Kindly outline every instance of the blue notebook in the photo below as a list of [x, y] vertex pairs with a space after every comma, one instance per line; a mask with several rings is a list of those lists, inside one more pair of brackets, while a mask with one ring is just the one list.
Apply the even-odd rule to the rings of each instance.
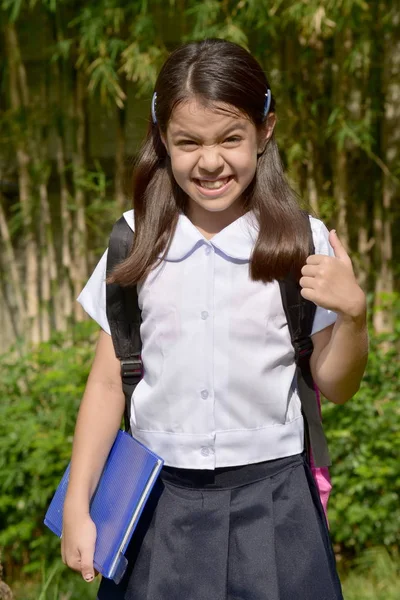
[[[97, 537], [94, 556], [94, 567], [105, 577], [119, 583], [126, 569], [127, 561], [124, 555], [148, 497], [163, 465], [163, 460], [128, 434], [120, 430], [111, 449], [90, 506], [90, 515], [97, 528]], [[70, 465], [68, 465], [45, 516], [44, 524], [61, 538], [62, 530], [63, 507], [69, 478]]]

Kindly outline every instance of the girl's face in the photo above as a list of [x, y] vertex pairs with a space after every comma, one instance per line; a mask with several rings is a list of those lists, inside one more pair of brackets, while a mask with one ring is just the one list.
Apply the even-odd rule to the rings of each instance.
[[217, 212], [228, 211], [235, 218], [242, 213], [242, 203], [243, 193], [254, 178], [257, 165], [257, 155], [263, 151], [267, 140], [272, 134], [274, 122], [269, 119], [265, 128], [260, 133], [251, 121], [231, 107], [232, 112], [217, 111], [218, 107], [207, 107], [194, 98], [188, 102], [180, 104], [174, 109], [163, 140], [171, 160], [172, 171], [176, 181], [188, 196], [188, 216], [197, 215], [205, 212]]

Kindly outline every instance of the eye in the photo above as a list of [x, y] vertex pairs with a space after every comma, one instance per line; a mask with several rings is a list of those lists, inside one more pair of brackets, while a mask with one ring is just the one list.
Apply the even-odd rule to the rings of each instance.
[[242, 138], [239, 136], [231, 136], [227, 138], [226, 138], [223, 143], [226, 144], [230, 145], [234, 145], [240, 143], [241, 140], [242, 142]]
[[196, 147], [197, 145], [197, 143], [193, 140], [181, 140], [177, 142], [177, 145], [180, 147]]

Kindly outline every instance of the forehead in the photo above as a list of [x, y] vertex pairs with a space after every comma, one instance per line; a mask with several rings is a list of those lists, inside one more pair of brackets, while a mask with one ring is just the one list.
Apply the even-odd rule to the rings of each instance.
[[214, 103], [206, 104], [197, 98], [193, 98], [177, 105], [172, 112], [170, 120], [168, 124], [167, 131], [171, 136], [176, 136], [184, 133], [202, 136], [215, 135], [228, 129], [236, 127], [245, 130], [255, 129], [250, 119], [242, 113], [235, 107], [231, 105], [222, 103]]

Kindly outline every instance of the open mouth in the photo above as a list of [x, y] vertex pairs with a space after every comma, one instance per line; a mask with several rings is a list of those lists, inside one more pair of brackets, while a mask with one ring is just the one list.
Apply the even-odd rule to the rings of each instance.
[[229, 176], [224, 178], [220, 178], [215, 180], [198, 179], [194, 179], [195, 184], [201, 191], [207, 195], [218, 193], [224, 191], [228, 186], [232, 180], [234, 176]]

